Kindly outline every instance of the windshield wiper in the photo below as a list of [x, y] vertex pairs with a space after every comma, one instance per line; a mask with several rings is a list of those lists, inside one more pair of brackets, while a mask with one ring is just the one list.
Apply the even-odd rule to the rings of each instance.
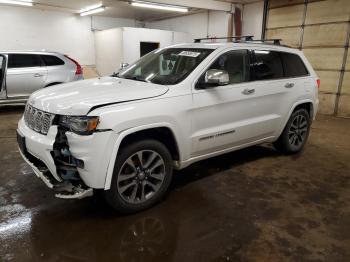
[[146, 80], [139, 76], [125, 77], [125, 76], [122, 78], [133, 80], [145, 82], [148, 82]]

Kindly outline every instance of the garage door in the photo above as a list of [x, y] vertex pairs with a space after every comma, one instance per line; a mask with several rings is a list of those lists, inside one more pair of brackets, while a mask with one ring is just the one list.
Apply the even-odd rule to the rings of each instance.
[[320, 113], [337, 115], [350, 117], [350, 61], [348, 49], [349, 44], [350, 24], [350, 0], [324, 0], [320, 1], [288, 0], [270, 0], [269, 2], [265, 34], [265, 38], [281, 38], [285, 44], [301, 49], [310, 61], [321, 80], [320, 95]]

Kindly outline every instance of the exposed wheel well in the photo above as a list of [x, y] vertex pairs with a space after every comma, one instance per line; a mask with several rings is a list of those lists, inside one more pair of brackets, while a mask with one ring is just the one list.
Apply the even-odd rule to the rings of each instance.
[[161, 127], [157, 128], [154, 128], [143, 130], [127, 135], [122, 141], [120, 145], [120, 149], [133, 142], [138, 141], [145, 139], [152, 139], [157, 140], [164, 144], [167, 148], [172, 156], [173, 160], [179, 160], [180, 158], [179, 152], [177, 144], [175, 137], [173, 133], [169, 128], [165, 127]]
[[306, 109], [309, 115], [311, 120], [313, 119], [313, 106], [311, 102], [306, 102], [308, 103], [304, 103], [297, 105], [299, 106], [296, 106], [293, 112], [294, 112], [299, 109], [302, 108]]
[[45, 87], [53, 86], [54, 85], [60, 84], [63, 82], [52, 82], [54, 83], [47, 84]]

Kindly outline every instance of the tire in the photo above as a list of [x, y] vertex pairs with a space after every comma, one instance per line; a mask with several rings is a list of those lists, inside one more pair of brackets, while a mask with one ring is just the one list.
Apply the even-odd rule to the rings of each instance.
[[172, 158], [168, 150], [163, 144], [156, 140], [147, 139], [135, 142], [121, 149], [120, 153], [117, 157], [113, 173], [111, 188], [104, 193], [107, 203], [113, 208], [119, 212], [124, 213], [134, 213], [149, 208], [161, 200], [167, 191], [171, 182], [172, 176]]
[[273, 143], [274, 147], [279, 151], [286, 155], [299, 153], [304, 147], [309, 135], [310, 130], [311, 122], [309, 114], [306, 109], [300, 108], [293, 112], [288, 121], [282, 133], [276, 142]]

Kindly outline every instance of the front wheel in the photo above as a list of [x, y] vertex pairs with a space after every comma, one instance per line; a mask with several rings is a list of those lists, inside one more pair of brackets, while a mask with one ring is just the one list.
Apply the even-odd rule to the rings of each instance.
[[303, 148], [306, 142], [309, 135], [310, 128], [311, 122], [309, 114], [306, 109], [302, 108], [293, 112], [284, 129], [278, 140], [274, 143], [274, 147], [278, 150], [286, 154], [294, 154], [300, 152]]
[[130, 144], [123, 148], [117, 158], [115, 166], [110, 190], [105, 191], [105, 197], [107, 201], [113, 208], [122, 213], [133, 213], [150, 207], [160, 200], [166, 192], [170, 184], [172, 176], [172, 158], [167, 148], [161, 142], [154, 140], [143, 140]]

